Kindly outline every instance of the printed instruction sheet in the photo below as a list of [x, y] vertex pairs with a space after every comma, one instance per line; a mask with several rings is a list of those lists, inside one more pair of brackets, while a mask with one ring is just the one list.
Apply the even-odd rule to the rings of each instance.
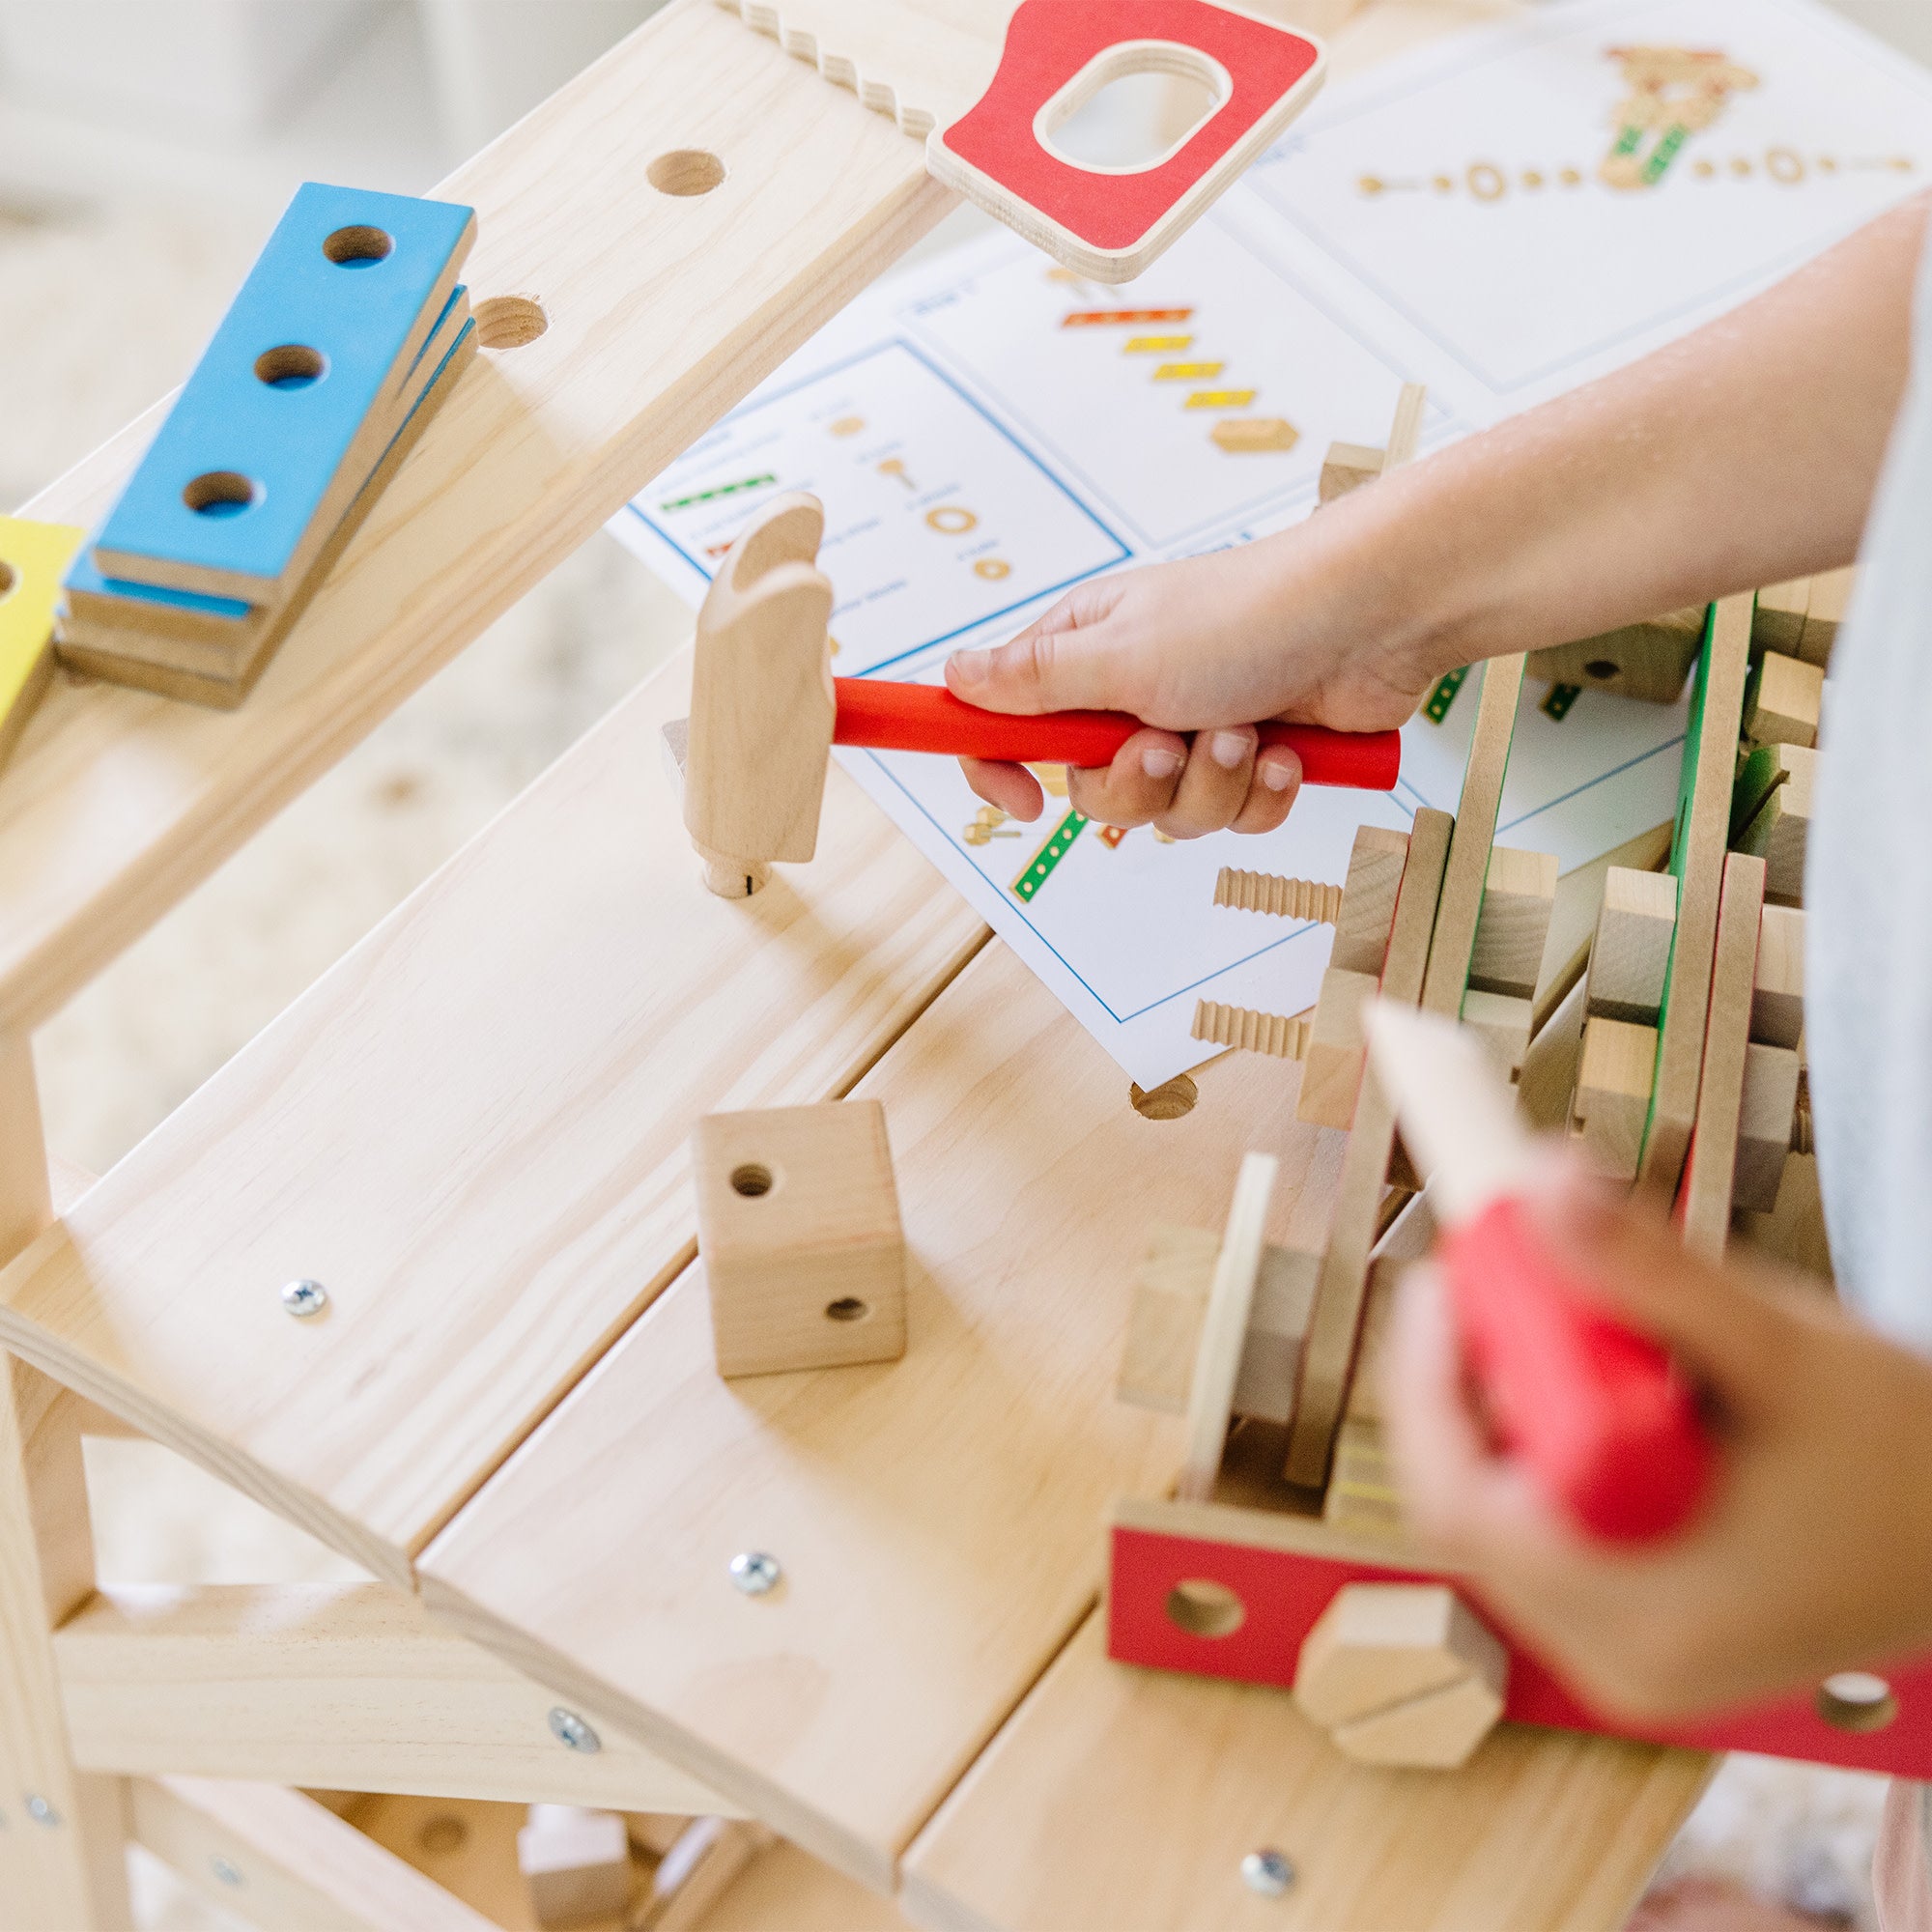
[[[1383, 443], [1401, 384], [1426, 383], [1425, 450], [1607, 372], [1746, 298], [1932, 177], [1932, 77], [1810, 0], [1561, 0], [1507, 26], [1455, 36], [1329, 92], [1158, 264], [1124, 289], [1084, 283], [1005, 230], [929, 260], [865, 294], [629, 506], [611, 527], [696, 603], [746, 517], [780, 491], [810, 490], [825, 501], [837, 673], [937, 682], [951, 650], [1007, 639], [1075, 583], [1120, 567], [1236, 545], [1308, 516], [1329, 442]], [[1475, 708], [1475, 675], [1444, 684], [1405, 730], [1404, 780], [1392, 796], [1309, 789], [1277, 834], [1175, 842], [1090, 824], [1058, 793], [1031, 827], [980, 804], [950, 759], [841, 750], [843, 764], [1143, 1087], [1205, 1058], [1189, 1029], [1200, 997], [1293, 1014], [1313, 1003], [1330, 932], [1212, 905], [1222, 865], [1339, 881], [1359, 824], [1407, 826], [1419, 805], [1454, 810]], [[1566, 871], [1672, 815], [1685, 711], [1525, 683], [1497, 839], [1555, 853]]]

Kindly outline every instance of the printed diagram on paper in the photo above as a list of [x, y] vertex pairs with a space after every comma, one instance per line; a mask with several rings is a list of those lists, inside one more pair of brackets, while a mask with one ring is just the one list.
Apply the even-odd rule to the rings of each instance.
[[[1199, 554], [1289, 526], [1312, 512], [1322, 455], [1331, 440], [1381, 443], [1403, 381], [1429, 384], [1424, 450], [1613, 367], [1735, 302], [1916, 186], [1925, 172], [1926, 79], [1806, 0], [1572, 0], [1513, 26], [1456, 38], [1330, 97], [1145, 276], [1123, 290], [1083, 284], [1004, 231], [929, 261], [865, 295], [619, 515], [611, 527], [696, 602], [746, 516], [780, 490], [810, 489], [824, 500], [837, 672], [935, 681], [952, 649], [1008, 638], [1074, 585], [1131, 563]], [[1068, 809], [1063, 775], [1046, 771], [1048, 811], [1029, 827], [980, 804], [948, 759], [840, 751], [846, 767], [1144, 1087], [1203, 1060], [1189, 1027], [1199, 997], [1294, 1013], [1316, 997], [1329, 932], [1213, 907], [1222, 864], [1339, 881], [1358, 824], [1406, 825], [1420, 804], [1454, 810], [1474, 708], [1474, 677], [1406, 726], [1403, 785], [1390, 797], [1311, 789], [1278, 834], [1178, 843], [1090, 824]], [[1567, 870], [1672, 814], [1684, 712], [1584, 693], [1566, 705], [1529, 685], [1517, 728], [1498, 839], [1555, 852]]]

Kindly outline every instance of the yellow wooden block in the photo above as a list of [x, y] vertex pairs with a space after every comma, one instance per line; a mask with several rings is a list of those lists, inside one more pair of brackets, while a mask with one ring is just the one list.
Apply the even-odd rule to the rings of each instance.
[[0, 765], [4, 763], [51, 675], [54, 615], [63, 578], [87, 534], [74, 526], [0, 516]]
[[1238, 409], [1247, 407], [1253, 403], [1258, 393], [1257, 389], [1203, 390], [1194, 391], [1187, 397], [1184, 407], [1188, 409]]
[[1225, 365], [1219, 361], [1187, 361], [1161, 364], [1154, 372], [1153, 379], [1158, 382], [1173, 381], [1207, 381], [1220, 375]]

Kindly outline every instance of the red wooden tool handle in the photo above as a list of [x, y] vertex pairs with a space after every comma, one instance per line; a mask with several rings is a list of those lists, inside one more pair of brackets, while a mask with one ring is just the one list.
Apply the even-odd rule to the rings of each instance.
[[[1012, 762], [1046, 762], [1087, 768], [1104, 766], [1143, 724], [1126, 713], [1077, 709], [1029, 716], [995, 713], [965, 703], [944, 687], [857, 679], [836, 679], [837, 712], [835, 742], [842, 745], [929, 753]], [[1262, 746], [1287, 745], [1300, 756], [1305, 783], [1377, 790], [1392, 789], [1401, 772], [1400, 732], [1346, 733], [1312, 725], [1268, 722], [1257, 726]]]
[[1467, 1364], [1487, 1402], [1499, 1446], [1521, 1459], [1582, 1528], [1605, 1540], [1634, 1544], [1664, 1536], [1681, 1525], [1695, 1509], [1712, 1476], [1713, 1449], [1690, 1393], [1658, 1345], [1605, 1315], [1551, 1264], [1517, 1199], [1505, 1195], [1443, 1236], [1438, 1248], [1458, 1319]]

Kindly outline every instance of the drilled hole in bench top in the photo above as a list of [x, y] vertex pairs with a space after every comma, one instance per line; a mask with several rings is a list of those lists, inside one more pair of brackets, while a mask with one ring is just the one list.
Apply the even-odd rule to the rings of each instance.
[[1230, 1635], [1245, 1622], [1245, 1606], [1237, 1593], [1211, 1579], [1189, 1579], [1178, 1583], [1169, 1591], [1164, 1607], [1169, 1621], [1191, 1635], [1213, 1638]]
[[265, 352], [255, 362], [254, 373], [263, 384], [279, 390], [300, 390], [318, 382], [327, 373], [327, 358], [319, 351], [306, 345], [285, 344]]
[[859, 1321], [867, 1318], [871, 1311], [868, 1303], [859, 1297], [847, 1296], [836, 1300], [828, 1304], [824, 1311], [825, 1316], [834, 1321], [849, 1323]]
[[1888, 1681], [1866, 1672], [1849, 1671], [1829, 1676], [1819, 1688], [1815, 1703], [1819, 1716], [1836, 1728], [1852, 1732], [1875, 1731], [1890, 1724], [1898, 1716], [1897, 1700]]
[[541, 304], [531, 298], [513, 295], [490, 298], [476, 304], [473, 314], [479, 347], [487, 350], [501, 351], [522, 347], [541, 337], [549, 329], [548, 316]]
[[326, 257], [336, 266], [354, 270], [368, 269], [387, 259], [394, 250], [394, 240], [388, 233], [377, 227], [357, 224], [338, 229], [327, 237], [322, 246]]
[[756, 1198], [768, 1194], [774, 1183], [774, 1178], [769, 1168], [761, 1164], [748, 1163], [735, 1168], [730, 1177], [730, 1184], [734, 1192], [746, 1198]]
[[715, 189], [726, 177], [722, 159], [708, 151], [694, 149], [679, 149], [658, 156], [647, 167], [647, 179], [661, 193], [681, 197], [700, 196]]
[[1199, 1099], [1198, 1088], [1191, 1076], [1180, 1074], [1151, 1090], [1144, 1090], [1137, 1084], [1130, 1084], [1130, 1103], [1143, 1117], [1155, 1121], [1168, 1121], [1182, 1118], [1191, 1111]]
[[260, 500], [264, 493], [259, 483], [238, 472], [213, 470], [193, 478], [183, 491], [183, 500], [191, 511], [208, 518], [229, 518], [241, 515]]

